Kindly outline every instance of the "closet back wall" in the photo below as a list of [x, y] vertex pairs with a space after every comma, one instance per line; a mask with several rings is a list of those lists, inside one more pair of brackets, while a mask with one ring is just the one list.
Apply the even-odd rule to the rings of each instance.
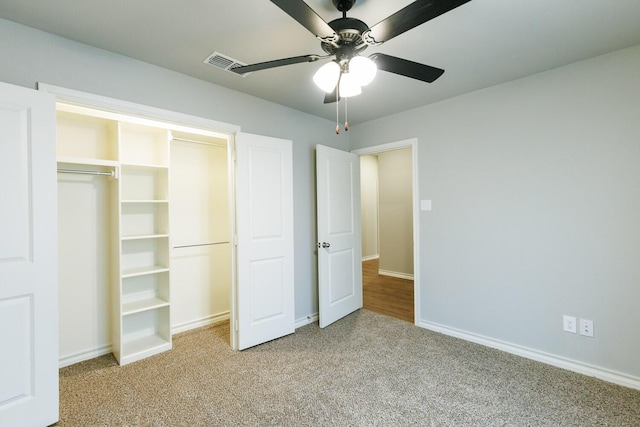
[[[187, 135], [182, 139], [174, 139], [171, 143], [170, 188], [171, 196], [171, 237], [172, 243], [171, 260], [172, 330], [176, 332], [216, 321], [228, 319], [230, 307], [231, 275], [231, 258], [227, 154], [227, 141], [198, 136], [199, 141], [195, 142], [196, 136]], [[174, 138], [179, 138], [180, 134], [174, 133]]]
[[[68, 364], [108, 352], [111, 346], [110, 324], [111, 308], [110, 302], [112, 281], [111, 259], [113, 234], [118, 231], [111, 228], [112, 198], [118, 184], [109, 177], [72, 174], [58, 174], [59, 324], [60, 329], [59, 350], [61, 363]], [[93, 118], [78, 120], [79, 116], [58, 112], [57, 124], [58, 157], [64, 157], [79, 152], [87, 157], [116, 158], [117, 146], [114, 141], [116, 130], [106, 122]]]

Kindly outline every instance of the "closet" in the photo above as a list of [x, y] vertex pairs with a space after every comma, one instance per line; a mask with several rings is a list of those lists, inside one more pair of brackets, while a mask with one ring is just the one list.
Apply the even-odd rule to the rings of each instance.
[[172, 333], [228, 318], [231, 281], [231, 255], [229, 217], [228, 154], [229, 137], [223, 134], [73, 105], [58, 103], [57, 108], [58, 205], [60, 344], [61, 366], [112, 352], [121, 366], [172, 348]]

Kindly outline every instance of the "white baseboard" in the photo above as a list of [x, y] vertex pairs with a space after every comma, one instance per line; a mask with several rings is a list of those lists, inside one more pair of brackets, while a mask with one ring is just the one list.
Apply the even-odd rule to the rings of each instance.
[[176, 325], [173, 325], [171, 329], [172, 335], [183, 332], [193, 329], [229, 320], [230, 318], [230, 311], [224, 312], [212, 315], [199, 319], [194, 320]]
[[479, 344], [550, 365], [585, 375], [595, 377], [599, 379], [627, 387], [640, 390], [640, 377], [636, 377], [559, 356], [525, 347], [465, 331], [434, 323], [420, 320], [417, 326], [437, 332]]
[[294, 327], [296, 329], [318, 321], [318, 313], [314, 313], [310, 315], [300, 319], [296, 319]]
[[379, 259], [379, 255], [375, 254], [377, 255], [371, 255], [362, 257], [362, 262], [367, 261], [375, 259]]
[[414, 280], [414, 275], [410, 274], [403, 273], [390, 271], [379, 269], [378, 272], [379, 275], [387, 276], [392, 277], [409, 280]]
[[98, 357], [108, 354], [112, 353], [112, 345], [108, 344], [91, 350], [81, 352], [71, 355], [64, 356], [59, 358], [59, 368], [61, 368]]

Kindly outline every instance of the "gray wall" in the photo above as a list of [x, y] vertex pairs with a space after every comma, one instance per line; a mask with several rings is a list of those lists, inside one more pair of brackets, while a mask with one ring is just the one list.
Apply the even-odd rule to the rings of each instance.
[[[352, 149], [417, 137], [419, 141], [419, 198], [433, 200], [433, 211], [420, 212], [420, 296], [421, 325], [441, 326], [491, 340], [620, 373], [639, 381], [640, 373], [640, 195], [640, 46], [588, 60], [395, 115], [351, 127]], [[561, 331], [563, 314], [594, 320], [595, 338], [589, 338]]]
[[413, 211], [412, 207], [413, 199], [412, 176], [412, 151], [409, 147], [396, 150], [386, 151], [378, 154], [379, 206], [379, 268], [383, 273], [413, 276]]
[[373, 259], [379, 256], [378, 249], [378, 176], [377, 155], [366, 155], [360, 157], [361, 187], [361, 224], [362, 246], [362, 255], [363, 259]]
[[316, 144], [347, 148], [349, 143], [347, 135], [335, 135], [335, 123], [155, 66], [0, 19], [0, 81], [35, 89], [37, 81], [201, 117], [240, 126], [246, 132], [293, 140], [294, 182], [295, 282], [296, 319], [302, 319], [317, 312], [317, 294], [315, 250], [315, 157], [314, 148]]

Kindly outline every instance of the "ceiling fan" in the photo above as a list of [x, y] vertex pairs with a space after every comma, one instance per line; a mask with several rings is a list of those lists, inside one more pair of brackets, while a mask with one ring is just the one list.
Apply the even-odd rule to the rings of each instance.
[[[311, 54], [269, 61], [232, 68], [231, 71], [241, 75], [251, 72], [300, 63], [335, 58], [320, 68], [314, 76], [314, 82], [327, 93], [323, 103], [332, 103], [361, 93], [361, 87], [372, 81], [377, 69], [430, 83], [436, 80], [444, 73], [442, 69], [381, 53], [373, 53], [368, 58], [359, 55], [369, 46], [378, 46], [407, 31], [470, 1], [471, 0], [417, 0], [371, 27], [358, 19], [346, 16], [357, 0], [332, 0], [333, 5], [342, 13], [342, 17], [327, 23], [302, 0], [270, 0], [277, 6], [303, 26], [320, 40], [321, 46], [326, 55]], [[337, 125], [336, 133], [340, 132]], [[346, 122], [345, 129], [349, 130]]]

